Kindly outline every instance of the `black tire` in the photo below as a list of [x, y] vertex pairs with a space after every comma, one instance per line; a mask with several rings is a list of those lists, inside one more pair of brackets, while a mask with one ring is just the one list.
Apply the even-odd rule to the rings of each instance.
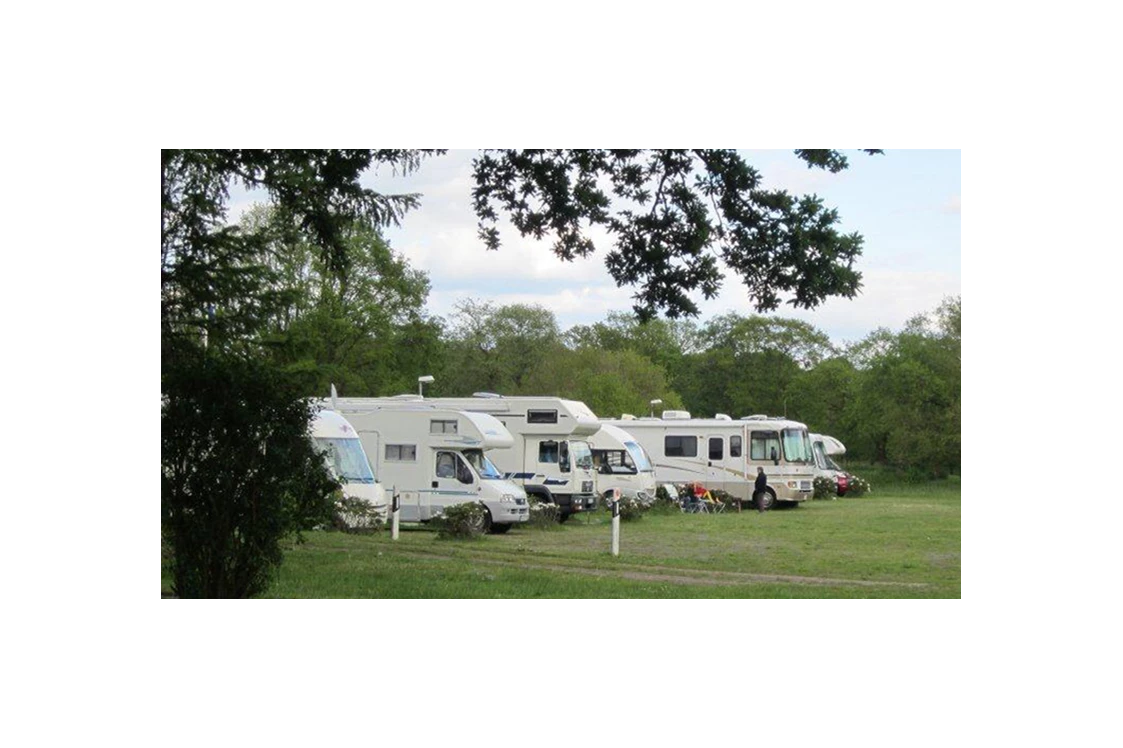
[[757, 493], [754, 497], [758, 512], [762, 513], [774, 507], [776, 503], [775, 495], [770, 488]]
[[558, 514], [558, 519], [559, 524], [563, 524], [567, 522], [572, 515], [571, 513], [566, 512]]
[[493, 534], [504, 534], [510, 530], [513, 524], [505, 523], [492, 523], [490, 527], [490, 532]]
[[492, 525], [491, 514], [489, 509], [481, 504], [484, 508], [483, 517], [481, 522], [480, 531], [485, 534], [491, 532]]

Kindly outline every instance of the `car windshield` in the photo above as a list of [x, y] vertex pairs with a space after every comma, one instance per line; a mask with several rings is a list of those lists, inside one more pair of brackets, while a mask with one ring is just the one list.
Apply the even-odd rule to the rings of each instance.
[[586, 469], [592, 469], [593, 464], [591, 448], [587, 442], [579, 441], [570, 441], [569, 444], [573, 463], [577, 468]]
[[638, 470], [642, 472], [653, 472], [653, 467], [646, 453], [638, 443], [634, 442], [625, 442], [624, 444], [634, 463]]
[[376, 481], [361, 446], [360, 440], [355, 438], [328, 438], [318, 437], [313, 439], [315, 445], [318, 450], [325, 452], [325, 459], [329, 468], [338, 479], [345, 483], [356, 483], [371, 484]]
[[805, 429], [784, 429], [781, 433], [785, 459], [790, 462], [813, 462], [810, 440]]
[[502, 479], [502, 475], [494, 465], [481, 450], [474, 449], [472, 450], [465, 450], [461, 453], [475, 469], [482, 479], [489, 480], [495, 480]]

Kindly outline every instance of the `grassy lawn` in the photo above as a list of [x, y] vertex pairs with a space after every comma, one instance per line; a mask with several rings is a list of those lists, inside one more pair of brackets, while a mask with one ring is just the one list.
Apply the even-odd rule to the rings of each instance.
[[960, 484], [954, 479], [923, 484], [875, 485], [874, 492], [866, 497], [806, 502], [797, 508], [712, 515], [648, 514], [638, 521], [621, 523], [621, 556], [610, 556], [610, 518], [603, 510], [548, 530], [516, 528], [510, 532], [469, 541], [440, 540], [432, 530], [404, 526], [399, 541], [391, 541], [387, 532], [366, 536], [324, 532], [306, 533], [306, 544], [291, 546], [269, 595], [275, 597], [501, 597], [506, 598], [561, 597], [908, 598], [960, 597]]

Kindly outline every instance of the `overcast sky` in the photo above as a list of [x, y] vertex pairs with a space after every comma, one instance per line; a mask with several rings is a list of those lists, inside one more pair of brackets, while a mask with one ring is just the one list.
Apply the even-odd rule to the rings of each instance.
[[[878, 157], [847, 150], [851, 168], [837, 174], [809, 168], [790, 151], [748, 151], [742, 151], [748, 162], [759, 170], [767, 188], [784, 188], [796, 194], [816, 193], [839, 211], [842, 232], [858, 231], [865, 237], [864, 250], [856, 265], [863, 275], [863, 290], [854, 300], [835, 299], [810, 312], [783, 305], [773, 314], [806, 320], [823, 330], [837, 343], [858, 339], [879, 326], [898, 328], [911, 316], [935, 308], [944, 296], [960, 294], [960, 151], [890, 151]], [[403, 178], [387, 171], [368, 175], [363, 182], [385, 193], [416, 192], [422, 195], [420, 208], [407, 214], [401, 225], [383, 231], [392, 247], [429, 275], [432, 286], [428, 307], [433, 314], [447, 316], [458, 300], [470, 297], [501, 303], [540, 304], [555, 313], [562, 328], [599, 321], [610, 311], [631, 311], [633, 288], [617, 288], [602, 263], [611, 239], [604, 231], [590, 231], [598, 250], [592, 257], [566, 264], [550, 252], [551, 238], [539, 242], [521, 237], [501, 220], [502, 248], [489, 253], [477, 237], [477, 223], [471, 208], [471, 160], [476, 151], [459, 150], [425, 161], [419, 170]], [[737, 277], [728, 271], [719, 296], [710, 302], [700, 298], [701, 322], [724, 312], [754, 313], [746, 293]], [[233, 214], [239, 213], [248, 197], [238, 193], [232, 202]]]

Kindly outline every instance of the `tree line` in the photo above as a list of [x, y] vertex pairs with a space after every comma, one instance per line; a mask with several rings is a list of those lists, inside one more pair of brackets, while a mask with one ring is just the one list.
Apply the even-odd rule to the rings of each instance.
[[[305, 243], [271, 253], [279, 282], [294, 294], [272, 320], [269, 335], [274, 360], [303, 382], [307, 395], [325, 397], [332, 383], [347, 396], [384, 396], [416, 391], [417, 376], [431, 373], [437, 378], [426, 390], [430, 396], [463, 396], [479, 391], [558, 396], [581, 400], [602, 417], [649, 414], [651, 400], [662, 399], [659, 409], [685, 409], [697, 416], [785, 415], [844, 441], [848, 459], [880, 463], [911, 474], [941, 477], [960, 471], [960, 298], [948, 298], [937, 308], [910, 320], [900, 331], [879, 328], [859, 341], [839, 345], [808, 322], [776, 316], [725, 314], [702, 323], [687, 319], [641, 319], [634, 314], [613, 311], [602, 321], [563, 330], [552, 312], [538, 305], [500, 305], [484, 300], [464, 298], [446, 318], [427, 315], [428, 277], [391, 249], [375, 229], [347, 233], [351, 262], [344, 274], [332, 274]], [[257, 207], [242, 222], [257, 228], [271, 221], [268, 208]]]

